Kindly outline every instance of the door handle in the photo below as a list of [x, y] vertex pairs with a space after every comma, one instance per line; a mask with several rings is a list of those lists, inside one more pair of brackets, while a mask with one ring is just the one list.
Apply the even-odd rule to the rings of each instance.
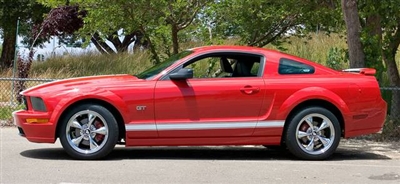
[[254, 94], [260, 91], [260, 88], [258, 87], [246, 86], [242, 88], [241, 87], [240, 91], [245, 94], [249, 95]]

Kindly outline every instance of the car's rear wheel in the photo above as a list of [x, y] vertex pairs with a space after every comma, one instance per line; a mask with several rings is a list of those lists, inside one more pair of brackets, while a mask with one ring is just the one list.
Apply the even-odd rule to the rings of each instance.
[[105, 108], [99, 105], [87, 104], [77, 106], [67, 113], [62, 122], [59, 135], [60, 135], [60, 142], [67, 153], [74, 158], [79, 159], [98, 159], [104, 157], [110, 153], [115, 146], [118, 139], [118, 125], [112, 113]]
[[309, 107], [299, 111], [289, 120], [289, 124], [286, 131], [286, 144], [290, 152], [294, 155], [302, 159], [313, 160], [318, 160], [325, 159], [331, 156], [337, 148], [340, 140], [341, 134], [340, 135], [341, 130], [339, 121], [333, 113], [328, 110], [324, 108], [318, 107]]

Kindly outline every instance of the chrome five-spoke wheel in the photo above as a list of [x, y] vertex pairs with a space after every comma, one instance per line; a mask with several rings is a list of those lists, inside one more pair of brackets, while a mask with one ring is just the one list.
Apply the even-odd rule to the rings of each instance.
[[316, 155], [326, 152], [332, 145], [333, 141], [332, 141], [335, 137], [335, 133], [333, 125], [331, 121], [325, 116], [321, 114], [314, 113], [306, 116], [299, 122], [296, 129], [297, 131], [297, 143], [301, 149], [309, 154]]
[[318, 160], [325, 159], [332, 155], [336, 149], [339, 143], [341, 135], [341, 129], [340, 124], [336, 116], [330, 111], [324, 108], [320, 107], [309, 107], [298, 111], [286, 122], [290, 124], [288, 124], [285, 135], [285, 140], [287, 147], [291, 153], [300, 158], [305, 159], [314, 160]]
[[118, 140], [119, 134], [118, 124], [112, 113], [107, 109], [102, 106], [93, 104], [83, 104], [69, 110], [61, 121], [61, 127], [59, 134], [60, 142], [67, 153], [73, 157], [79, 159], [98, 159], [104, 157], [111, 152]]
[[88, 154], [96, 152], [104, 146], [107, 141], [108, 137], [108, 127], [107, 123], [103, 117], [99, 113], [89, 110], [84, 110], [77, 113], [70, 118], [66, 127], [66, 133], [68, 142], [72, 148], [78, 152], [85, 154]]

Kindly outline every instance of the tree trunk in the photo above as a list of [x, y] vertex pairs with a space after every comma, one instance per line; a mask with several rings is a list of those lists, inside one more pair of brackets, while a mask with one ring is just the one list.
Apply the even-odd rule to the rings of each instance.
[[120, 40], [118, 35], [116, 31], [115, 33], [111, 34], [112, 35], [107, 36], [107, 40], [113, 44], [116, 50], [115, 52], [106, 42], [105, 43], [99, 35], [98, 33], [93, 34], [93, 36], [91, 38], [92, 43], [94, 44], [97, 49], [98, 50], [103, 54], [105, 53], [114, 54], [128, 51], [128, 49], [129, 45], [135, 41], [135, 32], [127, 35], [125, 35], [125, 37], [123, 41]]
[[95, 46], [98, 51], [102, 54], [107, 54], [107, 53], [101, 46], [99, 42], [98, 44], [98, 41], [93, 37], [91, 37], [91, 41]]
[[121, 46], [120, 50], [117, 49], [118, 52], [124, 52], [128, 51], [129, 45], [136, 41], [136, 37], [135, 37], [138, 31], [134, 32], [130, 34], [125, 35], [125, 36], [122, 42], [121, 43], [122, 48]]
[[[392, 87], [400, 87], [400, 81], [399, 72], [395, 61], [395, 57], [396, 56], [389, 53], [387, 53], [391, 55], [385, 56], [385, 54], [383, 58], [387, 67], [387, 73], [389, 78], [389, 82]], [[400, 110], [400, 91], [398, 90], [393, 90], [392, 93], [392, 97], [390, 111], [390, 118], [394, 120], [400, 118], [398, 114], [398, 113]]]
[[171, 24], [171, 31], [173, 46], [173, 54], [178, 54], [179, 50], [178, 34], [178, 29], [176, 24]]
[[10, 68], [12, 66], [14, 58], [16, 41], [15, 42], [16, 36], [16, 30], [14, 29], [7, 29], [9, 30], [4, 30], [4, 38], [2, 46], [2, 51], [0, 61], [0, 69]]
[[[393, 87], [400, 87], [400, 77], [399, 72], [395, 58], [398, 49], [400, 44], [400, 21], [397, 26], [395, 27], [397, 27], [396, 31], [392, 34], [392, 32], [387, 32], [384, 34], [391, 34], [393, 35], [389, 42], [388, 46], [383, 49], [383, 59], [385, 62], [387, 68], [387, 72], [390, 84]], [[400, 110], [400, 91], [395, 89], [392, 93], [392, 100], [390, 110], [390, 118], [394, 120], [400, 120], [400, 115], [399, 117], [398, 113]], [[399, 124], [400, 124], [400, 121], [394, 121]]]
[[361, 26], [360, 24], [358, 10], [357, 5], [357, 1], [355, 0], [341, 0], [342, 10], [343, 10], [344, 18], [346, 24], [347, 36], [347, 42], [349, 51], [350, 67], [353, 68], [358, 68], [365, 67], [365, 56], [363, 50], [362, 44], [360, 38]]
[[91, 38], [91, 40], [95, 45], [98, 50], [103, 54], [103, 53], [114, 54], [116, 53], [108, 44], [104, 42], [98, 33], [94, 33]]

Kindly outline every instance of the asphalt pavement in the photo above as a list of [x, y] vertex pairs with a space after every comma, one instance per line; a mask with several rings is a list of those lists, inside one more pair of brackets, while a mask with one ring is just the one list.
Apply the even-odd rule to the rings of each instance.
[[285, 151], [271, 150], [260, 146], [228, 147], [148, 147], [126, 148], [118, 145], [113, 152], [104, 160], [90, 161], [80, 161], [71, 159], [63, 150], [60, 143], [52, 144], [43, 144], [31, 143], [19, 136], [16, 128], [0, 128], [0, 183], [61, 183], [65, 184], [80, 183], [207, 183], [238, 183], [242, 184], [253, 183], [365, 183], [400, 183], [400, 143], [378, 143], [360, 140], [348, 140], [342, 141], [338, 150], [329, 161], [304, 161], [298, 160]]

